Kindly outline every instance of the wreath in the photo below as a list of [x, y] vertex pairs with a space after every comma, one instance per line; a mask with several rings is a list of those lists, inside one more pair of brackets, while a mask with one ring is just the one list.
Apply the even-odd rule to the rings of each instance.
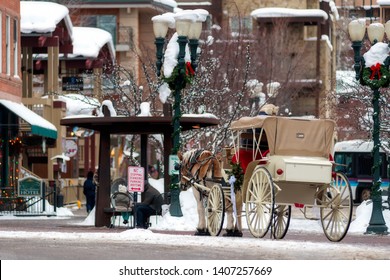
[[363, 84], [368, 86], [372, 89], [379, 89], [379, 88], [388, 86], [389, 82], [390, 75], [389, 71], [385, 65], [378, 63], [375, 65], [370, 66], [372, 67], [366, 67], [363, 69], [362, 78]]
[[231, 171], [226, 171], [226, 172], [229, 176], [233, 175], [236, 179], [234, 183], [234, 190], [235, 192], [240, 191], [244, 180], [244, 172], [239, 162], [235, 163], [234, 162], [230, 162], [232, 168]]
[[[177, 65], [173, 70], [171, 76], [169, 77], [165, 77], [164, 75], [163, 79], [169, 86], [172, 89], [174, 89], [177, 82], [177, 80], [180, 75], [179, 65]], [[195, 72], [193, 68], [192, 67], [191, 62], [186, 62], [185, 67], [185, 73], [183, 81], [184, 85], [183, 87], [187, 84], [192, 84], [193, 78], [195, 74]]]

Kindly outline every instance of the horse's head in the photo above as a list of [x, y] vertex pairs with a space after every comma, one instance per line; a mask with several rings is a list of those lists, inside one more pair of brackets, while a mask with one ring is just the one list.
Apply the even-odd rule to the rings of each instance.
[[189, 189], [192, 185], [190, 181], [192, 181], [183, 177], [183, 175], [191, 180], [192, 176], [191, 171], [189, 165], [190, 151], [183, 153], [179, 151], [178, 153], [178, 157], [181, 163], [174, 167], [179, 170], [180, 174], [180, 187], [182, 191], [185, 191]]
[[194, 182], [200, 183], [204, 183], [204, 178], [211, 178], [214, 176], [221, 177], [221, 168], [218, 159], [214, 156], [212, 152], [205, 150], [190, 150], [183, 154], [179, 151], [178, 156], [181, 162], [180, 167], [180, 176], [181, 180], [180, 183], [182, 190], [186, 190], [193, 186]]

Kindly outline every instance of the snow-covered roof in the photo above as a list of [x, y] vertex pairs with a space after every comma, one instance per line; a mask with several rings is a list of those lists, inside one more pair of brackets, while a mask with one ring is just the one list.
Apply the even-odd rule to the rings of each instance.
[[55, 3], [51, 2], [25, 1], [20, 1], [21, 27], [21, 33], [48, 33], [53, 32], [56, 28], [57, 24], [63, 20], [68, 28], [68, 32], [72, 38], [72, 29], [73, 25], [69, 16], [69, 12], [68, 8], [62, 5]]
[[160, 3], [165, 5], [170, 6], [173, 8], [176, 8], [177, 6], [178, 5], [176, 1], [172, 0], [153, 0], [153, 2]]
[[328, 14], [324, 11], [319, 9], [302, 9], [280, 8], [261, 8], [255, 10], [251, 12], [251, 16], [254, 18], [266, 18], [275, 17], [273, 18], [282, 17], [321, 17], [325, 20], [329, 19], [328, 18]]
[[97, 58], [102, 47], [107, 44], [109, 50], [112, 58], [115, 59], [115, 50], [111, 34], [103, 29], [90, 27], [73, 27], [73, 54], [67, 55], [70, 57], [84, 56], [85, 57]]
[[54, 31], [58, 23], [63, 19], [68, 28], [68, 31], [72, 39], [73, 49], [73, 54], [69, 54], [69, 57], [73, 57], [82, 56], [88, 58], [97, 58], [101, 49], [106, 45], [114, 62], [116, 54], [111, 34], [103, 29], [90, 27], [74, 27], [69, 16], [69, 11], [66, 6], [51, 2], [31, 1], [21, 1], [21, 33], [49, 33]]
[[390, 5], [390, 0], [378, 0], [376, 1], [378, 5]]

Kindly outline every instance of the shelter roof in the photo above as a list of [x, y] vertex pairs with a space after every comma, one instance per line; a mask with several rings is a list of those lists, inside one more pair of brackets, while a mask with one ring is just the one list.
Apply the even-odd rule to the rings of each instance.
[[[127, 117], [123, 116], [105, 117], [79, 117], [74, 117], [62, 118], [59, 124], [67, 126], [77, 126], [98, 131], [103, 131], [112, 134], [143, 134], [164, 133], [172, 130], [172, 117], [161, 117], [137, 116]], [[189, 130], [197, 128], [211, 126], [219, 124], [219, 119], [211, 117], [180, 117], [180, 124], [183, 131]]]

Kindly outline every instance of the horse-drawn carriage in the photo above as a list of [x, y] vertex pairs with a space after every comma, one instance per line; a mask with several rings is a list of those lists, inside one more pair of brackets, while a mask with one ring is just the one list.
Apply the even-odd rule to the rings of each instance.
[[[182, 183], [195, 187], [199, 194], [198, 201], [204, 196], [207, 203], [203, 214], [205, 221], [199, 227], [205, 226], [211, 235], [220, 235], [226, 210], [228, 221], [227, 230], [241, 231], [241, 211], [243, 202], [249, 231], [256, 237], [264, 237], [271, 228], [271, 236], [277, 239], [283, 238], [287, 232], [291, 216], [291, 206], [306, 208], [313, 207], [319, 208], [321, 223], [326, 237], [331, 241], [340, 241], [345, 237], [351, 221], [353, 204], [351, 190], [348, 180], [344, 174], [332, 172], [334, 163], [331, 158], [334, 139], [334, 122], [330, 120], [279, 117], [275, 116], [257, 116], [255, 117], [245, 117], [233, 122], [230, 127], [233, 143], [232, 156], [224, 159], [240, 165], [243, 171], [243, 180], [240, 191], [232, 192], [233, 182], [229, 182], [214, 155], [194, 159], [194, 152], [188, 152], [182, 157], [183, 161], [181, 168]], [[232, 224], [233, 213], [236, 213], [236, 225]], [[198, 205], [199, 220], [202, 220], [200, 206]]]

